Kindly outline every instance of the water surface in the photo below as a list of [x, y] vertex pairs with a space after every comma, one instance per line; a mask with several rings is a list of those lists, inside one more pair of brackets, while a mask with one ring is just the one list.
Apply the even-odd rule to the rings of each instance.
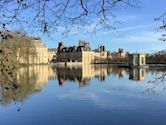
[[165, 69], [152, 68], [148, 69], [135, 69], [119, 68], [108, 65], [84, 65], [81, 67], [62, 67], [43, 65], [39, 65], [37, 66], [25, 67], [18, 69], [14, 82], [17, 86], [16, 88], [6, 87], [7, 84], [1, 83], [0, 88], [0, 125], [38, 125], [36, 124], [45, 125], [116, 125], [138, 125], [142, 124], [147, 125], [166, 125], [166, 98], [165, 83], [164, 79], [156, 79], [165, 73]]

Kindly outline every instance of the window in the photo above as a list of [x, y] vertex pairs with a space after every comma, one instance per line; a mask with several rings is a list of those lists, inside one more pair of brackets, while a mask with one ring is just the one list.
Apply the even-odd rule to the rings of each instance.
[[136, 57], [135, 60], [135, 64], [138, 64], [138, 57]]
[[141, 63], [144, 64], [144, 59], [145, 58], [141, 57]]

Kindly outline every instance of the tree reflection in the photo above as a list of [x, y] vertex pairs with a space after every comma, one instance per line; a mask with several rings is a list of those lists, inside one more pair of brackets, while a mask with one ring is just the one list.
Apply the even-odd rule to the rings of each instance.
[[9, 75], [2, 72], [0, 74], [0, 101], [1, 105], [5, 105], [10, 104], [14, 102], [18, 108], [18, 111], [20, 111], [20, 107], [17, 106], [16, 102], [21, 102], [28, 98], [31, 95], [37, 92], [41, 92], [44, 86], [48, 81], [48, 78], [55, 78], [55, 74], [52, 69], [52, 68], [46, 65], [45, 66], [41, 66], [37, 65], [39, 66], [32, 66], [19, 68], [19, 69], [11, 72], [13, 73]]
[[166, 75], [166, 69], [161, 67], [155, 67], [150, 69], [149, 68], [149, 72], [151, 72], [151, 75], [154, 77], [149, 81], [148, 82], [148, 86], [149, 86], [143, 93], [143, 94], [156, 93], [156, 91], [160, 90], [158, 89], [162, 90], [160, 89], [165, 90], [166, 88], [166, 83], [165, 85], [166, 81], [165, 77]]
[[[0, 103], [1, 105], [5, 105], [13, 103], [16, 104], [19, 112], [21, 110], [20, 109], [17, 105], [17, 102], [22, 102], [28, 98], [30, 96], [34, 94], [42, 91], [44, 87], [48, 82], [49, 79], [57, 79], [59, 86], [65, 86], [65, 84], [71, 84], [75, 83], [80, 87], [78, 88], [82, 88], [91, 84], [94, 79], [99, 81], [99, 83], [106, 83], [105, 81], [108, 76], [110, 76], [110, 78], [115, 77], [119, 79], [125, 77], [129, 78], [129, 80], [141, 81], [145, 80], [146, 74], [149, 72], [154, 75], [159, 76], [160, 74], [164, 74], [165, 70], [147, 69], [149, 70], [143, 69], [136, 69], [120, 68], [110, 65], [93, 65], [71, 66], [60, 66], [54, 65], [56, 66], [42, 65], [37, 65], [35, 66], [23, 67], [8, 73], [1, 71], [0, 76]], [[150, 81], [148, 84], [148, 88], [145, 92], [155, 92], [155, 90], [158, 86], [162, 86], [164, 90], [166, 87], [164, 83], [165, 81], [164, 76], [160, 76], [162, 77], [154, 77], [159, 79], [154, 79], [154, 81]]]

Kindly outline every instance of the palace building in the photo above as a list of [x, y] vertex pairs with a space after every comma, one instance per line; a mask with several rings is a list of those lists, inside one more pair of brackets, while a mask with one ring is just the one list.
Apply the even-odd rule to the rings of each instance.
[[56, 62], [56, 58], [57, 54], [56, 56], [57, 53], [57, 49], [53, 48], [48, 48], [48, 63], [55, 63]]
[[107, 62], [107, 53], [108, 53], [105, 48], [106, 47], [102, 45], [100, 46], [96, 49], [94, 51], [94, 55], [95, 63], [103, 63]]
[[57, 56], [57, 62], [64, 63], [69, 63], [74, 62], [78, 64], [89, 64], [94, 63], [94, 51], [91, 50], [89, 43], [80, 40], [79, 43], [79, 45], [78, 46], [66, 47], [64, 46], [63, 42], [60, 42], [58, 47]]
[[146, 66], [146, 54], [136, 53], [134, 54], [130, 54], [129, 57], [129, 66], [134, 67], [139, 67]]
[[50, 48], [52, 49], [47, 48], [45, 44], [40, 37], [33, 37], [31, 38], [32, 44], [33, 46], [29, 48], [28, 47], [30, 54], [28, 55], [26, 55], [26, 57], [21, 56], [21, 55], [18, 51], [17, 55], [17, 59], [20, 63], [25, 64], [46, 64], [54, 62], [56, 62], [56, 57], [57, 49], [54, 49]]
[[37, 64], [44, 64], [48, 63], [48, 49], [44, 43], [41, 38], [34, 38], [33, 41], [35, 45], [36, 51], [36, 57], [34, 59], [34, 63]]
[[63, 42], [60, 42], [58, 47], [57, 56], [57, 62], [61, 63], [70, 64], [84, 64], [101, 63], [105, 63], [107, 60], [107, 52], [104, 46], [102, 45], [97, 48], [98, 49], [92, 50], [89, 43], [89, 42], [84, 41], [80, 40], [78, 46], [66, 47], [64, 46]]

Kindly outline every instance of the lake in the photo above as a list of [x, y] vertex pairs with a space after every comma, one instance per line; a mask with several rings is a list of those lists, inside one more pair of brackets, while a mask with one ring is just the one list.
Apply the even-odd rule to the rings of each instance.
[[14, 88], [2, 82], [0, 86], [0, 125], [165, 125], [166, 123], [166, 90], [165, 92], [166, 84], [163, 74], [164, 76], [166, 72], [166, 69], [162, 68], [136, 69], [120, 68], [109, 65], [87, 65], [71, 67], [44, 65], [36, 65], [38, 66], [23, 67], [18, 70], [14, 79]]

